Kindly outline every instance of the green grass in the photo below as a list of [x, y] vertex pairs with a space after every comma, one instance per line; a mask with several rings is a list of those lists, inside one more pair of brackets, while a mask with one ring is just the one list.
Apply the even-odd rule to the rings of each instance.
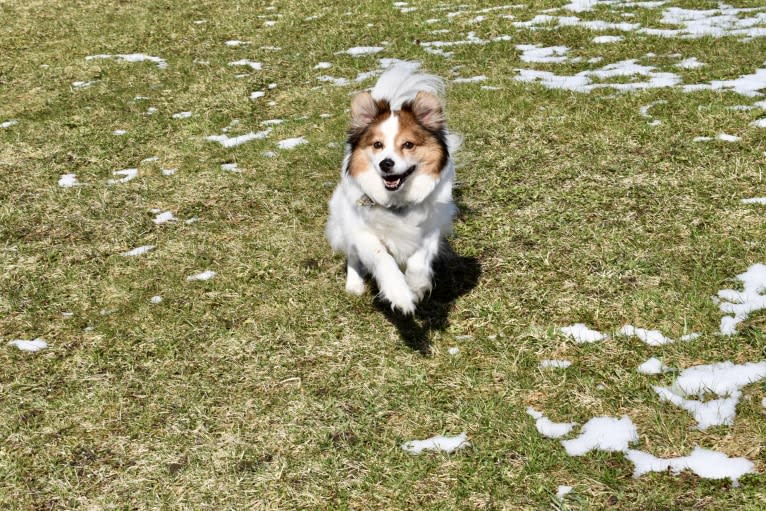
[[[766, 463], [763, 383], [746, 387], [734, 425], [701, 432], [687, 413], [659, 401], [651, 385], [672, 383], [672, 375], [645, 377], [634, 369], [651, 355], [676, 368], [720, 361], [759, 361], [764, 359], [766, 314], [754, 314], [731, 339], [716, 335], [720, 314], [709, 298], [751, 264], [765, 261], [766, 209], [739, 204], [740, 198], [764, 195], [765, 132], [749, 125], [764, 112], [727, 109], [755, 101], [732, 93], [659, 89], [621, 94], [606, 88], [584, 95], [515, 81], [516, 68], [535, 68], [567, 75], [630, 58], [682, 76], [685, 83], [706, 83], [753, 73], [766, 59], [761, 39], [665, 39], [628, 32], [619, 44], [591, 44], [596, 32], [574, 27], [537, 31], [515, 28], [500, 13], [525, 21], [562, 1], [535, 1], [470, 22], [484, 2], [449, 20], [443, 3], [418, 1], [416, 11], [402, 15], [390, 3], [274, 2], [10, 2], [0, 3], [0, 122], [16, 118], [19, 124], [0, 131], [0, 467], [0, 509], [762, 509]], [[451, 244], [458, 257], [442, 274], [434, 298], [412, 322], [394, 318], [369, 294], [356, 298], [343, 293], [344, 260], [331, 252], [323, 236], [327, 200], [339, 174], [350, 94], [374, 82], [336, 88], [315, 79], [322, 74], [349, 78], [378, 67], [379, 56], [421, 60], [425, 69], [446, 78], [484, 74], [497, 91], [461, 83], [448, 86], [449, 125], [465, 137], [456, 192], [461, 212]], [[659, 456], [684, 456], [697, 445], [752, 459], [758, 473], [743, 478], [741, 487], [685, 475], [651, 474], [633, 480], [631, 464], [620, 454], [596, 453], [569, 458], [557, 441], [540, 437], [525, 409], [532, 405], [554, 420], [585, 422], [594, 415], [630, 416], [639, 428], [640, 448]], [[555, 332], [577, 321], [611, 334], [627, 323], [677, 336], [702, 331], [700, 340], [654, 348], [622, 339], [577, 346]], [[410, 455], [399, 448], [404, 441], [466, 431], [473, 447], [453, 454]], [[522, 63], [515, 44], [567, 45], [583, 61], [558, 65]], [[239, 119], [230, 136], [263, 130], [262, 120], [284, 119], [267, 138], [230, 149], [204, 140]], [[415, 41], [460, 40], [471, 29], [484, 39], [509, 34], [512, 41], [452, 47], [451, 60], [426, 53]], [[661, 10], [628, 9], [636, 18], [624, 18], [603, 5], [579, 17], [660, 27]], [[169, 66], [86, 59], [86, 55], [134, 53], [162, 56]], [[33, 355], [5, 346], [10, 339], [44, 337], [51, 347]], [[126, 184], [106, 185], [115, 170], [138, 166], [140, 176]], [[542, 358], [570, 358], [574, 366], [558, 372], [537, 369]], [[356, 58], [336, 52], [388, 42], [381, 54]], [[677, 70], [674, 52], [708, 63], [698, 70]], [[276, 141], [301, 135], [310, 142], [291, 151], [276, 150]], [[180, 221], [155, 226], [151, 209], [171, 210]], [[723, 132], [742, 136], [740, 143], [691, 141]], [[264, 63], [262, 72], [226, 65], [243, 57]], [[75, 173], [83, 186], [63, 190], [56, 183], [64, 173]], [[119, 253], [147, 243], [157, 247], [146, 255], [128, 259]], [[663, 124], [650, 128], [639, 108], [661, 99], [650, 113]], [[185, 277], [209, 269], [218, 273], [211, 281], [189, 283]], [[712, 2], [689, 0], [667, 4], [696, 9], [716, 7]], [[562, 503], [553, 496], [563, 483], [576, 488]], [[240, 174], [220, 170], [226, 162], [237, 162]], [[248, 46], [226, 47], [229, 38], [250, 41]], [[73, 89], [73, 81], [95, 81], [89, 88]], [[313, 70], [320, 60], [334, 63], [330, 70]], [[171, 119], [179, 111], [193, 111], [190, 119]], [[264, 98], [248, 100], [254, 90], [268, 91]]]

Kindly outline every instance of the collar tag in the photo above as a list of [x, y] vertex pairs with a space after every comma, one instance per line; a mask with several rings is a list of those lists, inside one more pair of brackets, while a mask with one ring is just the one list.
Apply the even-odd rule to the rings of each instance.
[[356, 201], [356, 205], [360, 207], [370, 208], [371, 207], [375, 206], [376, 204], [370, 197], [365, 194], [364, 194]]

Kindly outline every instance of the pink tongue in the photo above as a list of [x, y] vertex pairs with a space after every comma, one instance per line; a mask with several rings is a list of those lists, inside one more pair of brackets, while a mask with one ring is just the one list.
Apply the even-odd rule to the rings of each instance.
[[384, 181], [385, 184], [387, 188], [396, 188], [399, 184], [400, 183], [400, 179], [396, 179], [395, 181]]

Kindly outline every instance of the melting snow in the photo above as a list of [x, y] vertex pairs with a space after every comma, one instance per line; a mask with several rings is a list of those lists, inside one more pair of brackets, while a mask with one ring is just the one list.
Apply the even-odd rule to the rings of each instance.
[[566, 55], [570, 48], [563, 46], [541, 47], [540, 45], [516, 45], [516, 49], [522, 52], [520, 59], [525, 62], [548, 63], [561, 63], [565, 62], [569, 59]]
[[158, 295], [156, 295], [151, 297], [150, 302], [153, 304], [158, 304], [162, 302], [163, 300], [162, 296]]
[[760, 264], [753, 264], [746, 272], [736, 276], [735, 279], [743, 283], [743, 291], [738, 291], [731, 289], [722, 289], [718, 293], [720, 311], [727, 315], [722, 317], [720, 325], [720, 333], [727, 336], [735, 335], [737, 325], [748, 318], [751, 313], [766, 308], [766, 265]]
[[559, 438], [565, 436], [570, 433], [576, 423], [556, 423], [551, 421], [540, 412], [531, 407], [527, 407], [527, 414], [534, 418], [537, 431], [542, 435], [548, 438]]
[[650, 375], [654, 375], [661, 374], [670, 370], [670, 368], [664, 365], [661, 360], [654, 357], [651, 357], [642, 364], [638, 366], [637, 371], [642, 374]]
[[175, 221], [176, 218], [171, 211], [166, 211], [158, 214], [153, 220], [156, 225], [160, 225], [166, 223], [170, 221]]
[[592, 450], [596, 449], [609, 452], [619, 451], [624, 452], [628, 450], [628, 444], [638, 441], [638, 434], [635, 426], [627, 415], [619, 419], [608, 417], [597, 417], [590, 420], [583, 426], [580, 434], [577, 438], [561, 442], [569, 456], [578, 456], [583, 455]]
[[745, 458], [731, 458], [722, 453], [698, 447], [688, 456], [669, 458], [665, 459], [656, 457], [643, 451], [629, 450], [626, 454], [627, 459], [635, 465], [633, 477], [637, 478], [648, 472], [665, 472], [671, 469], [674, 474], [678, 474], [684, 470], [690, 470], [700, 477], [708, 479], [731, 479], [734, 486], [738, 486], [738, 479], [744, 475], [754, 471], [754, 464]]
[[676, 67], [687, 69], [696, 69], [705, 65], [704, 63], [698, 61], [697, 57], [692, 57], [683, 60], [676, 64]]
[[69, 173], [61, 176], [58, 181], [58, 185], [63, 188], [68, 188], [77, 186], [80, 184], [77, 179], [76, 174]]
[[618, 333], [621, 335], [629, 337], [638, 337], [643, 342], [650, 346], [659, 346], [672, 343], [675, 341], [674, 340], [665, 336], [659, 330], [649, 330], [641, 328], [637, 328], [630, 325], [625, 325]]
[[471, 446], [467, 439], [467, 434], [464, 432], [459, 435], [451, 437], [443, 436], [436, 436], [423, 440], [415, 440], [407, 442], [401, 445], [402, 449], [412, 454], [419, 454], [425, 450], [433, 450], [451, 453], [457, 450]]
[[132, 180], [138, 176], [138, 168], [130, 168], [128, 169], [119, 170], [113, 172], [113, 175], [118, 176], [118, 175], [125, 176], [119, 179], [109, 179], [107, 184], [116, 184], [125, 183]]
[[9, 346], [14, 346], [23, 351], [32, 352], [36, 352], [44, 349], [48, 347], [48, 345], [46, 341], [40, 338], [37, 338], [33, 340], [26, 340], [16, 339], [9, 342], [8, 343]]
[[456, 78], [452, 80], [452, 83], [475, 83], [482, 82], [487, 80], [487, 77], [484, 75], [479, 75], [477, 76], [465, 78]]
[[318, 70], [323, 70], [328, 69], [332, 67], [332, 64], [329, 62], [320, 62], [315, 65], [313, 69]]
[[213, 278], [216, 274], [216, 272], [209, 270], [207, 270], [200, 273], [193, 275], [187, 277], [186, 281], [205, 281]]
[[156, 247], [153, 245], [143, 245], [145, 246], [140, 246], [131, 250], [121, 253], [122, 256], [130, 257], [142, 255], [151, 251]]
[[142, 62], [146, 61], [154, 63], [161, 69], [167, 68], [167, 62], [162, 58], [139, 53], [135, 53], [131, 54], [121, 54], [115, 55], [103, 54], [88, 56], [84, 57], [86, 61], [97, 59], [117, 59], [126, 62]]
[[766, 205], [766, 197], [753, 197], [755, 198], [750, 198], [742, 199], [741, 202], [743, 204], [761, 204]]
[[257, 71], [262, 70], [262, 63], [246, 59], [239, 59], [241, 60], [231, 62], [227, 65], [232, 66], [246, 66], [252, 69]]
[[385, 49], [384, 47], [372, 46], [361, 46], [359, 47], [353, 47], [349, 49], [338, 53], [345, 53], [352, 56], [356, 57], [364, 55], [375, 54]]
[[453, 356], [457, 355], [459, 352], [459, 348], [457, 347], [451, 347], [448, 349], [448, 353]]
[[554, 368], [559, 369], [563, 369], [567, 368], [571, 366], [572, 362], [568, 360], [557, 360], [545, 359], [540, 362], [539, 366], [541, 369]]
[[722, 141], [729, 142], [737, 142], [741, 140], [741, 137], [736, 136], [723, 133], [716, 135], [717, 139]]
[[188, 111], [183, 111], [185, 112], [179, 112], [172, 115], [173, 120], [174, 119], [184, 119], [188, 118], [192, 116], [192, 112]]
[[18, 120], [12, 119], [7, 121], [0, 123], [0, 128], [5, 129], [9, 128], [18, 124]]
[[618, 42], [625, 40], [623, 36], [615, 36], [605, 35], [603, 36], [598, 36], [593, 38], [592, 42], [598, 44], [606, 44]]
[[601, 341], [607, 338], [607, 336], [597, 331], [589, 329], [587, 326], [581, 323], [578, 323], [571, 326], [560, 328], [561, 333], [569, 337], [573, 338], [575, 342], [579, 344], [584, 343], [591, 343]]
[[114, 135], [121, 136], [127, 134], [127, 131], [122, 129], [116, 129], [118, 130], [114, 130], [113, 133]]
[[226, 164], [221, 164], [221, 169], [225, 171], [234, 172], [241, 172], [239, 171], [237, 163], [224, 163]]
[[279, 141], [277, 144], [280, 149], [292, 149], [300, 145], [306, 144], [309, 142], [305, 138], [301, 136], [302, 137], [290, 138]]
[[251, 43], [250, 42], [238, 40], [229, 40], [224, 42], [225, 45], [231, 47], [237, 47], [243, 45], [248, 45]]
[[573, 486], [561, 485], [557, 488], [556, 498], [560, 500], [563, 500], [565, 496], [569, 494], [573, 489]]
[[[655, 386], [654, 390], [662, 400], [670, 402], [692, 414], [697, 422], [699, 430], [705, 430], [712, 426], [732, 424], [736, 413], [736, 406], [742, 394], [741, 388], [766, 377], [766, 362], [735, 365], [730, 361], [715, 364], [695, 366], [685, 370], [679, 375], [671, 388]], [[719, 398], [702, 401], [706, 392], [715, 393]], [[687, 399], [686, 396], [696, 396], [700, 399]]]
[[206, 140], [220, 143], [223, 147], [228, 148], [235, 147], [250, 141], [265, 138], [271, 133], [272, 129], [269, 129], [255, 133], [253, 132], [235, 137], [229, 137], [226, 135], [216, 135], [208, 136]]

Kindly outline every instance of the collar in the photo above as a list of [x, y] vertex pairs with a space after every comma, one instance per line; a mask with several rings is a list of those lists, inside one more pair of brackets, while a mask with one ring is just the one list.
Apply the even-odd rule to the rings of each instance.
[[362, 195], [355, 203], [358, 207], [370, 209], [373, 208], [381, 208], [389, 211], [396, 214], [402, 214], [407, 211], [409, 206], [393, 206], [389, 207], [383, 206], [377, 203], [366, 194], [362, 194]]

